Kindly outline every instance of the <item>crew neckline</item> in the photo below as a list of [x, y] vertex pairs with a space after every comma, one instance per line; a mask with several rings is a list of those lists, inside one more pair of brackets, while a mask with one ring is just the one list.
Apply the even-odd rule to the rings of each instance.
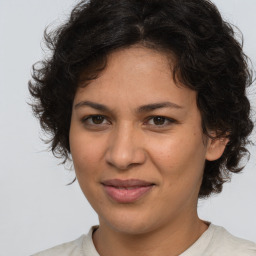
[[[216, 226], [209, 222], [205, 221], [204, 221], [207, 225], [208, 227], [206, 231], [187, 249], [182, 253], [178, 256], [188, 256], [197, 255], [198, 251], [202, 252], [202, 253], [206, 251], [212, 239]], [[93, 232], [94, 232], [100, 227], [97, 225], [93, 226], [92, 226], [84, 240], [83, 245], [83, 250], [86, 247], [86, 251], [91, 253], [92, 256], [100, 256], [96, 249], [92, 238]], [[85, 245], [86, 242], [86, 246]]]

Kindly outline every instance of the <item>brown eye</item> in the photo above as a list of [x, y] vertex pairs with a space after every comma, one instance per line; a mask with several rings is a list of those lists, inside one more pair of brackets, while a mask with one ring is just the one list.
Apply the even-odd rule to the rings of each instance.
[[104, 122], [105, 118], [102, 116], [92, 116], [91, 119], [93, 124], [102, 124]]
[[109, 124], [109, 123], [105, 117], [101, 115], [92, 115], [87, 117], [83, 119], [82, 118], [82, 123], [85, 125], [91, 126], [95, 125], [93, 126], [98, 126], [102, 125]]
[[164, 125], [166, 121], [166, 118], [159, 116], [155, 117], [154, 116], [153, 121], [154, 125]]
[[147, 124], [150, 125], [152, 127], [160, 128], [164, 128], [176, 123], [177, 123], [177, 121], [171, 118], [166, 117], [162, 116], [153, 116], [149, 118], [148, 117]]

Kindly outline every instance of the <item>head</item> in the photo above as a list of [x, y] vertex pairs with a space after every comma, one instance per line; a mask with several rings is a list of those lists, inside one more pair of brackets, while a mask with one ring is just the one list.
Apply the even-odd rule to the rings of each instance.
[[234, 38], [234, 32], [230, 24], [224, 21], [216, 8], [210, 1], [204, 0], [195, 1], [191, 0], [119, 0], [93, 0], [89, 2], [82, 1], [75, 7], [68, 21], [56, 30], [45, 34], [45, 39], [48, 46], [52, 51], [52, 55], [38, 64], [40, 66], [34, 66], [33, 79], [29, 84], [30, 91], [35, 100], [33, 107], [34, 113], [40, 120], [42, 128], [51, 135], [50, 140], [51, 148], [55, 155], [61, 157], [66, 161], [72, 153], [70, 145], [70, 130], [74, 106], [74, 100], [83, 89], [87, 89], [107, 72], [108, 64], [119, 56], [115, 54], [137, 47], [158, 56], [165, 56], [165, 62], [169, 63], [170, 75], [175, 85], [183, 90], [193, 92], [197, 109], [199, 114], [203, 141], [207, 145], [208, 141], [223, 142], [223, 150], [218, 157], [207, 157], [202, 168], [200, 187], [198, 191], [198, 197], [206, 197], [213, 193], [219, 193], [225, 181], [229, 178], [229, 174], [241, 171], [240, 160], [247, 152], [245, 147], [248, 142], [248, 136], [252, 130], [253, 126], [249, 116], [250, 112], [250, 105], [245, 93], [246, 88], [251, 82], [251, 78], [247, 63], [247, 59], [242, 50], [241, 44]]

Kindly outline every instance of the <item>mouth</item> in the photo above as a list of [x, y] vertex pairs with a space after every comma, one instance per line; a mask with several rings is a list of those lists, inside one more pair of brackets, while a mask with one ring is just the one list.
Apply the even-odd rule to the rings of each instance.
[[131, 203], [136, 201], [143, 197], [145, 195], [149, 193], [155, 185], [156, 184], [145, 181], [136, 179], [123, 180], [117, 179], [113, 179], [111, 180], [107, 180], [102, 182], [102, 184], [104, 188], [105, 193], [113, 200], [119, 203]]

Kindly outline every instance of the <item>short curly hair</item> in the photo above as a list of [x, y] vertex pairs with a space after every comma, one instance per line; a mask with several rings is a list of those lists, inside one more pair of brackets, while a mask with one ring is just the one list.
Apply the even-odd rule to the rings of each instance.
[[202, 119], [202, 129], [205, 135], [211, 136], [206, 132], [210, 130], [217, 132], [217, 138], [227, 137], [229, 141], [221, 158], [215, 161], [206, 161], [202, 183], [199, 194], [199, 198], [207, 197], [211, 194], [221, 192], [223, 183], [229, 179], [230, 173], [238, 173], [243, 169], [238, 165], [243, 156], [250, 153], [245, 147], [249, 142], [248, 136], [253, 129], [253, 123], [250, 117], [250, 104], [246, 94], [246, 87], [252, 83], [252, 72], [249, 67], [247, 57], [242, 50], [242, 44], [236, 39], [233, 27], [223, 20], [215, 5], [207, 0], [93, 0], [79, 2], [73, 10], [67, 22], [51, 32], [45, 31], [45, 41], [52, 54], [33, 66], [32, 78], [29, 84], [29, 91], [33, 97], [32, 108], [42, 127], [51, 136], [48, 141], [55, 156], [63, 158], [63, 163], [70, 157], [69, 132], [73, 100], [81, 79], [88, 81], [97, 78], [98, 74], [105, 68], [108, 56], [111, 52], [137, 44], [163, 52], [171, 52], [175, 57], [173, 72], [174, 78], [197, 93], [197, 103]]

